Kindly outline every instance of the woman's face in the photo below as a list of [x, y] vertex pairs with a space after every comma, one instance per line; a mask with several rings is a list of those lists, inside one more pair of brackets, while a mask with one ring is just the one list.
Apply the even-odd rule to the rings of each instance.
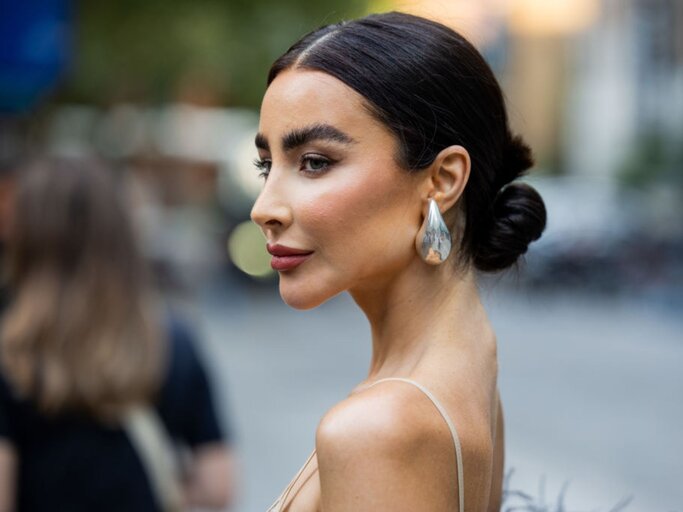
[[285, 302], [294, 308], [305, 309], [314, 307], [341, 292], [382, 287], [417, 257], [413, 242], [422, 220], [422, 202], [420, 196], [421, 173], [408, 173], [396, 164], [397, 142], [392, 133], [368, 113], [359, 94], [337, 79], [322, 72], [290, 69], [281, 73], [269, 86], [262, 103], [259, 130], [256, 142], [265, 183], [251, 213], [252, 219], [263, 229], [273, 260], [272, 265], [280, 273], [280, 292]]

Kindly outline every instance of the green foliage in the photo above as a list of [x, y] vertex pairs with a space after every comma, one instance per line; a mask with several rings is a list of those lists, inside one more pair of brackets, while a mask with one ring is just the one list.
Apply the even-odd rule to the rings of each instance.
[[637, 139], [620, 172], [620, 177], [624, 185], [632, 187], [641, 188], [655, 182], [665, 182], [683, 189], [683, 145], [681, 141], [675, 140], [660, 131], [649, 131]]
[[61, 98], [92, 103], [105, 103], [122, 99], [158, 102], [170, 100], [190, 77], [215, 93], [223, 104], [257, 106], [265, 88], [265, 77], [271, 63], [303, 34], [321, 25], [364, 14], [367, 2], [363, 0], [261, 0], [255, 1], [237, 0], [101, 0], [93, 3], [82, 0], [78, 6], [76, 17], [76, 56]]

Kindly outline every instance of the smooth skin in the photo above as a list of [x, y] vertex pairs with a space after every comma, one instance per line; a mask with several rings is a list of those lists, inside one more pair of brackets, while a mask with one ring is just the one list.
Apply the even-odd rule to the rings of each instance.
[[[284, 302], [297, 309], [310, 309], [347, 290], [369, 319], [372, 333], [372, 358], [367, 379], [356, 388], [385, 377], [407, 377], [422, 383], [440, 399], [457, 428], [463, 448], [466, 512], [500, 510], [503, 460], [503, 420], [496, 384], [497, 375], [496, 338], [480, 300], [473, 270], [456, 266], [457, 244], [448, 260], [440, 266], [428, 266], [418, 256], [414, 243], [430, 198], [434, 198], [450, 226], [461, 226], [459, 202], [472, 166], [467, 150], [458, 144], [443, 149], [429, 168], [411, 174], [397, 164], [398, 142], [394, 135], [368, 112], [362, 96], [332, 76], [316, 71], [293, 69], [282, 72], [269, 86], [262, 104], [257, 148], [266, 183], [252, 210], [252, 219], [261, 227], [268, 242], [314, 253], [297, 268], [280, 272], [280, 292]], [[378, 510], [440, 512], [458, 511], [455, 451], [448, 427], [432, 403], [416, 387], [392, 380], [352, 394], [325, 414], [316, 431], [317, 456], [292, 492], [285, 509], [292, 512], [373, 512]]]

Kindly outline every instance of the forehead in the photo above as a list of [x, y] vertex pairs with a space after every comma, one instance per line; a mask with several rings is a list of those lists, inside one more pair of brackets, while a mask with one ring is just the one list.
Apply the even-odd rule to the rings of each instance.
[[274, 136], [285, 130], [305, 125], [320, 123], [330, 124], [345, 129], [350, 133], [379, 124], [365, 108], [362, 96], [339, 80], [323, 72], [297, 69], [289, 69], [278, 75], [268, 88], [262, 102], [259, 131], [268, 136]]

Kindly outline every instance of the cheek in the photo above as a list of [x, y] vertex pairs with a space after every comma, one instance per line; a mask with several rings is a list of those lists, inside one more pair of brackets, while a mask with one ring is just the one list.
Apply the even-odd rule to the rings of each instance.
[[413, 253], [414, 238], [419, 227], [421, 213], [411, 183], [392, 174], [401, 172], [391, 167], [386, 170], [356, 169], [323, 184], [323, 180], [317, 180], [320, 187], [300, 202], [299, 222], [328, 262], [334, 262], [335, 267], [358, 271], [359, 265], [369, 272], [377, 264], [387, 266], [390, 260], [398, 258], [402, 260]]

